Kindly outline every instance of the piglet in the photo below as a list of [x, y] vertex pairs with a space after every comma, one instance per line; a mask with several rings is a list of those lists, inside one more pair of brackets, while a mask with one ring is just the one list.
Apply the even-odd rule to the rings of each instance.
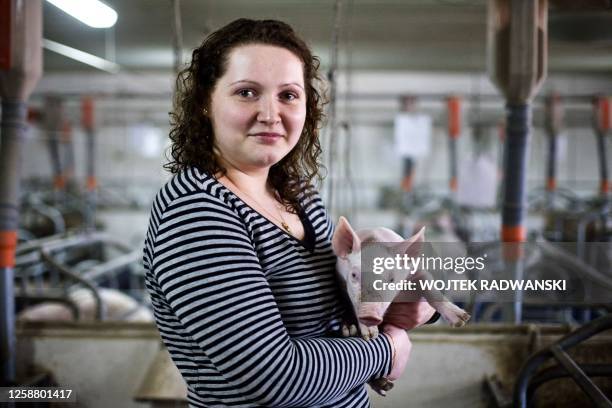
[[[383, 301], [382, 295], [374, 291], [368, 294], [369, 302], [362, 302], [361, 273], [361, 245], [368, 242], [393, 243], [385, 246], [387, 252], [386, 256], [393, 257], [397, 254], [413, 256], [420, 256], [424, 239], [424, 228], [406, 240], [391, 230], [384, 228], [365, 229], [355, 232], [344, 216], [339, 218], [332, 240], [332, 248], [338, 258], [336, 268], [339, 284], [348, 299], [357, 320], [357, 326], [343, 326], [343, 336], [354, 336], [359, 334], [366, 339], [375, 338], [378, 334], [378, 325], [382, 323], [389, 323], [405, 329], [412, 329], [415, 325], [413, 304], [397, 302], [397, 296], [393, 302]], [[469, 314], [449, 301], [440, 292], [432, 290], [420, 293], [437, 312], [453, 326], [458, 327], [463, 326], [471, 318]], [[379, 278], [386, 282], [395, 282], [405, 279], [423, 279], [429, 276], [426, 271], [413, 271], [403, 269], [399, 270], [385, 270]], [[375, 297], [379, 295], [379, 302]]]
[[[106, 320], [114, 321], [119, 320], [137, 322], [149, 322], [153, 321], [153, 316], [150, 310], [145, 306], [140, 304], [135, 300], [126, 294], [114, 289], [102, 288], [98, 288], [98, 292], [102, 301], [105, 305], [107, 311]], [[19, 314], [17, 319], [21, 321], [70, 321], [74, 320], [71, 310], [66, 306], [62, 304], [46, 302], [25, 308]], [[91, 292], [83, 288], [72, 291], [69, 295], [69, 300], [75, 304], [79, 312], [79, 320], [84, 321], [93, 321], [95, 314], [95, 301]]]

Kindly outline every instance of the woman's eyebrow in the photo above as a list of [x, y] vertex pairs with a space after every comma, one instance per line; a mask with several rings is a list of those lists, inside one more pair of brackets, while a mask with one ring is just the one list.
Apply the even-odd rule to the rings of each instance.
[[[232, 86], [239, 83], [247, 83], [256, 85], [261, 86], [261, 84], [256, 81], [245, 79], [243, 79], [230, 83], [230, 86]], [[296, 82], [292, 82], [290, 83], [281, 84], [280, 87], [282, 87], [290, 85], [294, 85], [300, 87], [304, 91], [304, 87], [300, 84]]]
[[258, 82], [244, 79], [240, 80], [230, 83], [230, 86], [240, 83], [249, 83], [257, 85], [261, 85]]
[[293, 85], [297, 86], [303, 90], [304, 90], [304, 88], [301, 84], [294, 82], [290, 83], [287, 83], [280, 85], [284, 87], [284, 86]]

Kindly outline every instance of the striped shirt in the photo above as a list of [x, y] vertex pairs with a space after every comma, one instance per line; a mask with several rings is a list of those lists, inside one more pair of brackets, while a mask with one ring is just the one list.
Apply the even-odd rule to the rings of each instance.
[[369, 341], [358, 338], [336, 338], [344, 309], [335, 279], [335, 258], [330, 245], [333, 227], [317, 193], [300, 196], [306, 238], [301, 242], [251, 208], [218, 181], [193, 167], [174, 176], [158, 193], [153, 204], [144, 250], [145, 277], [159, 332], [173, 360], [187, 383], [190, 407], [370, 407], [370, 401], [364, 384], [371, 379], [387, 375], [391, 369], [391, 347], [385, 335]]

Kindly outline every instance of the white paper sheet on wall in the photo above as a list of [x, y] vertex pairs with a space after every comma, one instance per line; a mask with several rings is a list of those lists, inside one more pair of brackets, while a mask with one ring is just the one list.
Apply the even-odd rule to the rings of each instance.
[[480, 155], [474, 159], [461, 161], [458, 171], [458, 179], [457, 202], [461, 205], [480, 208], [489, 208], [494, 206], [496, 202], [497, 182], [498, 178], [497, 173], [497, 167], [495, 161], [490, 157], [484, 155]]
[[430, 145], [432, 122], [430, 117], [421, 113], [402, 113], [395, 116], [394, 136], [394, 148], [396, 153], [401, 157], [411, 157], [415, 158], [427, 156], [430, 151]]
[[568, 144], [567, 135], [563, 133], [562, 133], [557, 136], [557, 144], [556, 155], [555, 159], [557, 163], [564, 162], [565, 162], [567, 155], [568, 148]]

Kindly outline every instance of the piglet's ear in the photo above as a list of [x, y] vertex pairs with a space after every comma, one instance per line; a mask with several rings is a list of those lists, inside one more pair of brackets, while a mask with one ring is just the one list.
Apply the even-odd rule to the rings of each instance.
[[351, 253], [358, 252], [360, 249], [360, 241], [357, 235], [345, 218], [341, 216], [338, 221], [332, 240], [332, 247], [336, 256], [344, 258]]
[[422, 251], [424, 239], [425, 227], [422, 227], [418, 232], [409, 238], [401, 242], [395, 246], [395, 252], [401, 254], [406, 254], [412, 257], [418, 257]]

